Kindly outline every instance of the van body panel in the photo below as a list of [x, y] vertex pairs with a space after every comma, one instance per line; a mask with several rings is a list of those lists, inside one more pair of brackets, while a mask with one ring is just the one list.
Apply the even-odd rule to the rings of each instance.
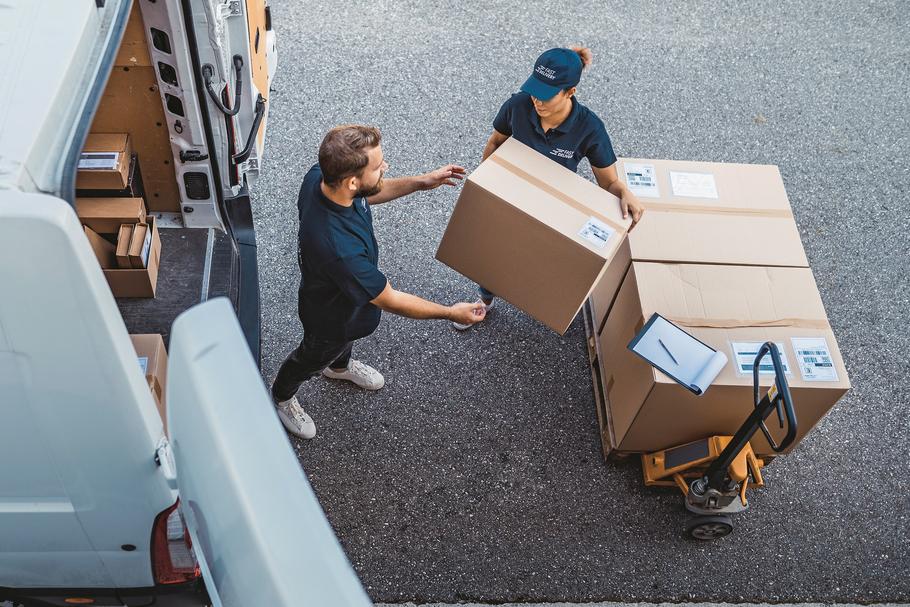
[[191, 308], [174, 321], [168, 366], [167, 415], [183, 512], [212, 602], [227, 606], [268, 605], [278, 607], [304, 604], [366, 607], [372, 605], [347, 559], [302, 470], [278, 417], [228, 299], [218, 298]]
[[90, 93], [96, 85], [105, 81], [108, 67], [104, 63], [105, 49], [118, 43], [125, 23], [119, 23], [122, 5], [130, 0], [108, 0], [100, 9], [93, 1], [13, 0], [9, 7], [4, 3], [0, 25], [0, 45], [5, 51], [0, 57], [0, 140], [0, 189], [17, 188], [28, 192], [41, 191], [68, 196], [72, 194], [60, 191], [64, 159], [71, 146], [81, 146], [82, 140], [78, 141], [82, 116], [90, 102]]
[[164, 436], [163, 426], [112, 295], [73, 209], [65, 201], [49, 196], [0, 189], [0, 284], [6, 285], [0, 298], [0, 383], [0, 444], [22, 447], [13, 465], [3, 465], [0, 492], [0, 538], [16, 538], [17, 542], [0, 541], [0, 586], [83, 587], [142, 587], [152, 585], [149, 545], [154, 517], [177, 499], [155, 460], [156, 448]]

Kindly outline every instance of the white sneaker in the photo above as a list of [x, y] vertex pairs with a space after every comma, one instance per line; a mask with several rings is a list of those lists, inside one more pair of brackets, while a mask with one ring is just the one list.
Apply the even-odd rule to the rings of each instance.
[[[452, 323], [455, 328], [460, 331], [463, 331], [479, 323], [467, 324], [463, 324], [453, 321]], [[494, 298], [490, 304], [484, 304], [485, 311], [488, 315], [490, 311], [495, 305], [496, 299]], [[482, 299], [478, 299], [477, 303], [483, 303]]]
[[384, 385], [384, 377], [375, 369], [357, 360], [350, 360], [347, 369], [338, 373], [330, 368], [324, 369], [322, 373], [326, 377], [333, 379], [337, 379], [350, 381], [362, 388], [368, 390], [380, 390]]
[[316, 427], [314, 421], [303, 409], [295, 396], [289, 400], [281, 402], [276, 405], [277, 412], [280, 419], [287, 431], [303, 439], [311, 439], [315, 437], [316, 433]]

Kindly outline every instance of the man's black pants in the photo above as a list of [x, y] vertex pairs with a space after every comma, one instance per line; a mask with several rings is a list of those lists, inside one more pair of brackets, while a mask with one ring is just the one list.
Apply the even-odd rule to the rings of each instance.
[[288, 355], [279, 370], [271, 390], [272, 396], [276, 403], [291, 399], [296, 393], [304, 382], [317, 375], [325, 368], [341, 369], [347, 367], [351, 357], [353, 341], [331, 341], [310, 338], [305, 334], [298, 347]]

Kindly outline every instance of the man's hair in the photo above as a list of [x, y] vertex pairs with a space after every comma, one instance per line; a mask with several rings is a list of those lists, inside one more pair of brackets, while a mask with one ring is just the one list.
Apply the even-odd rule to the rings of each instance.
[[379, 129], [371, 126], [357, 125], [343, 125], [331, 129], [324, 138], [319, 148], [318, 159], [325, 184], [335, 186], [348, 177], [359, 175], [368, 163], [367, 151], [379, 145], [381, 141], [381, 135]]

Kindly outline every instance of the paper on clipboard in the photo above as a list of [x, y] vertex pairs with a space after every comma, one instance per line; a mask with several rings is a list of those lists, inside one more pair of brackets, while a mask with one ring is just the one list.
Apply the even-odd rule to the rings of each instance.
[[627, 347], [652, 365], [697, 395], [702, 395], [716, 378], [728, 361], [727, 356], [705, 344], [658, 314], [654, 314], [641, 331], [633, 339]]

